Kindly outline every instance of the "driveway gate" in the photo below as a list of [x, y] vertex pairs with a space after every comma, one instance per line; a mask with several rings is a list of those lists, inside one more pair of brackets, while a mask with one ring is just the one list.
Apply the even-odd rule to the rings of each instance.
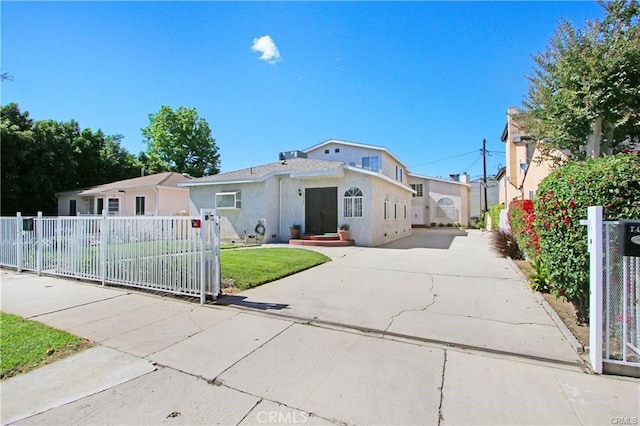
[[14, 267], [20, 272], [24, 270], [89, 280], [154, 290], [183, 295], [199, 296], [203, 304], [207, 296], [217, 297], [220, 293], [219, 242], [220, 222], [214, 210], [202, 210], [200, 217], [157, 217], [145, 216], [123, 217], [103, 215], [99, 216], [43, 217], [41, 213], [36, 217], [0, 217], [0, 265]]
[[602, 206], [597, 207], [589, 207], [587, 220], [590, 258], [590, 360], [595, 373], [614, 372], [636, 376], [640, 375], [640, 257], [622, 255], [619, 222], [603, 222]]

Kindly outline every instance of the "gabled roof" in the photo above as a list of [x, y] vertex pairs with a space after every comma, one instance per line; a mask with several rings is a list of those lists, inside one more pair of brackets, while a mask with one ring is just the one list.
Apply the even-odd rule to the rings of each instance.
[[369, 149], [381, 151], [386, 153], [392, 157], [396, 161], [402, 165], [406, 169], [408, 169], [408, 166], [387, 148], [380, 146], [359, 143], [340, 140], [334, 139], [330, 139], [305, 149], [301, 151], [307, 153], [313, 150], [315, 150], [332, 143], [343, 145]]
[[78, 189], [60, 192], [55, 195], [69, 194], [70, 195], [96, 195], [116, 192], [121, 190], [125, 190], [160, 187], [168, 187], [179, 188], [178, 183], [192, 178], [176, 172], [166, 172], [140, 177], [117, 181], [109, 183]]
[[337, 173], [343, 169], [343, 163], [334, 161], [330, 161], [301, 158], [293, 158], [285, 160], [266, 164], [234, 171], [193, 179], [187, 182], [182, 182], [179, 186], [196, 186], [213, 184], [251, 182], [258, 182], [263, 181], [270, 176], [277, 174], [288, 174], [300, 176], [305, 175], [324, 175]]

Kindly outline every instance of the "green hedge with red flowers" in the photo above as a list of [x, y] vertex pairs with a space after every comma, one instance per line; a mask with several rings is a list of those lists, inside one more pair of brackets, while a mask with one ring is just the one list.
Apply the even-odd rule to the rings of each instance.
[[631, 219], [640, 218], [640, 157], [635, 154], [626, 153], [578, 162], [570, 163], [547, 176], [538, 187], [534, 208], [535, 213], [534, 226], [538, 236], [542, 261], [549, 271], [549, 286], [552, 294], [563, 297], [572, 302], [580, 314], [586, 317], [588, 310], [589, 280], [589, 258], [587, 248], [587, 227], [580, 224], [580, 220], [587, 218], [587, 207], [598, 205], [604, 206], [604, 220]]
[[524, 251], [529, 259], [534, 259], [540, 256], [539, 238], [534, 224], [536, 216], [534, 210], [534, 205], [532, 200], [513, 200], [509, 206], [509, 223], [511, 230], [517, 241], [520, 249]]

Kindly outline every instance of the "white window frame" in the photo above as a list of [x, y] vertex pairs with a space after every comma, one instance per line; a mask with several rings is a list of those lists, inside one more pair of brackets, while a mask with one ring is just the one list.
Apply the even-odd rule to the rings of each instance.
[[343, 199], [343, 216], [346, 218], [356, 218], [363, 217], [363, 194], [361, 190], [357, 187], [350, 187], [345, 191]]
[[[215, 194], [215, 203], [217, 209], [241, 209], [241, 191], [229, 191], [227, 192], [221, 192]], [[233, 197], [233, 201], [229, 202], [224, 205], [221, 205], [220, 201], [224, 198]]]
[[449, 219], [456, 220], [458, 215], [457, 210], [455, 203], [452, 199], [447, 197], [442, 197], [444, 198], [439, 199], [437, 203], [436, 213], [436, 217]]
[[[135, 196], [135, 215], [145, 215], [146, 213], [146, 196], [142, 195], [137, 195], [139, 196]], [[140, 213], [139, 209], [139, 200], [143, 201], [142, 202], [142, 208]]]
[[416, 193], [411, 195], [414, 198], [422, 198], [424, 195], [423, 184], [421, 183], [417, 184], [410, 184], [410, 186]]
[[398, 211], [399, 201], [398, 197], [395, 197], [394, 208], [394, 219], [398, 220]]
[[397, 166], [396, 167], [396, 180], [400, 182], [404, 181], [403, 180], [403, 170], [401, 167]]
[[[109, 215], [118, 215], [120, 212], [120, 198], [118, 197], [107, 197], [106, 199], [107, 211]], [[115, 205], [116, 209], [111, 207]], [[112, 205], [112, 201], [116, 203]]]
[[387, 194], [384, 199], [384, 219], [387, 220], [389, 219], [389, 206], [390, 202], [388, 194]]
[[404, 219], [407, 219], [408, 215], [407, 201], [405, 199], [404, 204]]
[[[362, 168], [376, 172], [379, 172], [380, 168], [380, 160], [379, 156], [369, 156], [365, 157], [362, 157]], [[375, 167], [374, 169], [374, 164], [371, 163], [375, 163]], [[375, 158], [375, 161], [371, 161], [374, 160]]]

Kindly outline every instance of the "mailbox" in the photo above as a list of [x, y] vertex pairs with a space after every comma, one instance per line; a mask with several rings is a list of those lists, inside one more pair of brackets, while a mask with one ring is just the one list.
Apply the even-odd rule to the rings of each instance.
[[619, 235], [620, 251], [623, 256], [627, 256], [640, 257], [640, 221], [620, 220], [619, 223]]
[[22, 221], [22, 230], [25, 231], [34, 231], [34, 219], [32, 218], [24, 218]]
[[192, 228], [201, 228], [201, 220], [199, 219], [191, 219], [191, 224]]

